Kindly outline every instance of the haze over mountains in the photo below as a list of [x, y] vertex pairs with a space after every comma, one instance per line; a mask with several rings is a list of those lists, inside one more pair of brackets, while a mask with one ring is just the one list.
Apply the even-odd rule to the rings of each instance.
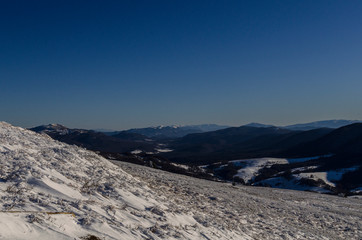
[[[165, 138], [175, 138], [182, 137], [188, 134], [215, 131], [231, 127], [231, 126], [212, 124], [203, 124], [199, 125], [193, 125], [179, 126], [175, 125], [171, 126], [162, 126], [143, 128], [138, 128], [121, 131], [118, 132], [127, 132], [136, 133], [144, 135], [148, 137]], [[276, 127], [288, 129], [293, 130], [310, 130], [320, 128], [337, 128], [348, 125], [353, 123], [362, 122], [357, 120], [325, 120], [323, 121], [318, 121], [306, 123], [296, 124], [284, 126], [277, 126], [259, 123], [250, 123], [242, 126], [255, 127], [259, 127], [263, 128], [268, 127]], [[102, 131], [100, 132], [104, 132], [109, 135], [114, 135], [116, 131]]]
[[[82, 129], [80, 130], [87, 131], [101, 132], [107, 135], [112, 136], [119, 134], [121, 136], [125, 136], [124, 133], [133, 133], [143, 135], [150, 138], [164, 139], [171, 138], [177, 138], [185, 136], [192, 133], [199, 133], [206, 132], [215, 131], [231, 127], [230, 126], [213, 124], [202, 124], [200, 125], [192, 125], [180, 126], [176, 125], [168, 126], [163, 126], [140, 128], [136, 128], [127, 130], [119, 131], [115, 131], [103, 129], [88, 130]], [[242, 126], [263, 128], [270, 127], [275, 127], [288, 129], [293, 130], [302, 130], [302, 131], [315, 129], [320, 128], [337, 128], [348, 125], [353, 123], [362, 122], [357, 120], [325, 120], [323, 121], [319, 121], [307, 123], [289, 125], [285, 126], [277, 126], [259, 123], [250, 123]], [[52, 132], [56, 131], [59, 132], [68, 128], [59, 124], [50, 124], [31, 128], [37, 132], [44, 131]]]
[[213, 124], [204, 124], [200, 125], [193, 125], [179, 126], [175, 125], [171, 126], [162, 126], [143, 128], [139, 128], [131, 129], [123, 131], [115, 132], [107, 132], [108, 135], [114, 135], [117, 133], [134, 133], [143, 135], [152, 138], [162, 139], [175, 138], [186, 136], [187, 134], [214, 131], [226, 128], [230, 127], [229, 126], [225, 126]]
[[285, 126], [284, 128], [295, 130], [309, 130], [319, 128], [338, 128], [355, 123], [362, 122], [358, 120], [325, 120], [323, 121], [319, 121], [307, 123], [296, 124]]
[[284, 128], [292, 130], [303, 130], [303, 131], [315, 129], [320, 128], [337, 128], [348, 125], [354, 123], [362, 122], [362, 121], [356, 120], [325, 120], [321, 121], [317, 121], [305, 123], [295, 124], [284, 126], [278, 126], [265, 124], [259, 123], [250, 123], [243, 126], [258, 127], [275, 127]]

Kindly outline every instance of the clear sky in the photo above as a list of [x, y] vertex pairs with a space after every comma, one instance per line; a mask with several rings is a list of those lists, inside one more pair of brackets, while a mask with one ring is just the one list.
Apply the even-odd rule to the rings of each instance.
[[1, 0], [0, 5], [0, 120], [27, 127], [50, 123], [60, 123], [69, 127], [123, 129], [158, 125], [214, 123], [237, 126], [250, 122], [257, 122], [281, 125], [327, 119], [362, 119], [362, 0], [320, 1], [316, 0], [290, 1], [195, 1], [88, 1], [33, 1]]

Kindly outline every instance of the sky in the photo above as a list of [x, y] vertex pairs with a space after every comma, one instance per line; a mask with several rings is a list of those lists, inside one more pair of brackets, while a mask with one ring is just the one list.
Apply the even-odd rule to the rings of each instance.
[[29, 127], [51, 123], [58, 123], [75, 128], [101, 128], [117, 130], [162, 125], [181, 125], [211, 123], [238, 126], [251, 122], [282, 125], [329, 119], [362, 120], [362, 0], [341, 1], [306, 0], [302, 1], [195, 1], [91, 1], [32, 1], [0, 0], [0, 121], [6, 121], [18, 126]]

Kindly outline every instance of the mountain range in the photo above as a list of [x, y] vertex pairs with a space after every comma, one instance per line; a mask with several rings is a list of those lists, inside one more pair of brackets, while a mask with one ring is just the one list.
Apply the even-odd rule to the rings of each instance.
[[179, 126], [175, 125], [171, 126], [163, 126], [143, 128], [137, 128], [121, 131], [111, 132], [107, 132], [107, 135], [114, 135], [122, 133], [131, 133], [140, 134], [146, 136], [150, 138], [159, 139], [169, 139], [182, 137], [192, 133], [199, 133], [219, 130], [222, 129], [227, 128], [230, 126], [225, 126], [213, 124], [202, 124], [200, 125], [195, 125]]
[[[334, 193], [350, 193], [362, 185], [361, 161], [362, 151], [362, 123], [354, 123], [340, 128], [314, 128], [310, 130], [293, 130], [292, 128], [255, 124], [226, 128], [215, 125], [208, 125], [208, 128], [176, 127], [165, 127], [149, 128], [108, 133], [107, 134], [83, 129], [69, 129], [61, 125], [54, 124], [41, 126], [30, 129], [37, 132], [46, 134], [57, 140], [76, 145], [95, 151], [107, 158], [150, 166], [181, 174], [210, 179], [217, 178], [222, 180], [231, 181], [240, 178], [239, 182], [255, 185], [282, 186], [270, 181], [276, 177], [294, 179], [293, 184], [289, 183], [289, 188], [298, 189], [294, 186], [299, 184], [311, 186], [321, 184], [323, 191]], [[324, 175], [331, 171], [346, 171], [337, 178], [333, 178], [332, 184], [324, 184], [326, 178], [315, 178], [321, 171]], [[313, 123], [309, 126], [336, 126], [335, 124], [347, 123], [351, 121], [334, 121]], [[245, 177], [239, 172], [244, 172], [256, 164], [258, 168], [253, 167], [254, 177]], [[307, 172], [319, 172], [313, 177], [304, 178]], [[284, 159], [308, 159], [308, 161], [291, 162]], [[265, 160], [265, 158], [276, 158], [282, 160]], [[219, 130], [213, 131], [205, 131], [215, 128]], [[292, 173], [296, 171], [304, 177]], [[200, 166], [208, 166], [205, 170]], [[263, 159], [254, 161], [250, 159]], [[246, 159], [244, 163], [240, 160]], [[193, 132], [184, 136], [188, 132]], [[237, 159], [238, 164], [234, 164]]]
[[[318, 139], [333, 131], [333, 129], [323, 128], [306, 131], [296, 131], [283, 128], [273, 127], [254, 127], [242, 126], [204, 133], [190, 134], [182, 138], [176, 139], [169, 143], [169, 148], [173, 149], [173, 152], [164, 153], [163, 155], [175, 162], [186, 163], [201, 164], [215, 162], [222, 160], [229, 160], [247, 158], [271, 156], [278, 157], [284, 157], [295, 156], [292, 151], [289, 154], [289, 149]], [[298, 152], [299, 156], [309, 155], [305, 152]]]
[[104, 133], [98, 132], [92, 130], [80, 129], [71, 129], [59, 124], [50, 124], [48, 125], [44, 125], [32, 128], [30, 130], [40, 133], [44, 133], [57, 140], [70, 144], [74, 144], [78, 146], [86, 148], [90, 150], [96, 151], [109, 152], [130, 152], [136, 149], [141, 149], [144, 151], [153, 151], [158, 144], [152, 141], [147, 141], [147, 137], [145, 136], [134, 133], [115, 133], [115, 135], [110, 136]]
[[[215, 131], [223, 129], [230, 128], [230, 126], [213, 124], [201, 124], [199, 125], [193, 125], [179, 126], [175, 125], [171, 126], [164, 126], [141, 128], [137, 128], [121, 131], [110, 131], [102, 130], [96, 132], [102, 132], [108, 135], [114, 135], [118, 133], [135, 133], [140, 134], [146, 136], [150, 138], [165, 139], [179, 138], [188, 135], [188, 134]], [[258, 123], [250, 123], [242, 126], [263, 128], [270, 127], [275, 127], [287, 129], [292, 130], [303, 130], [301, 131], [311, 130], [319, 128], [337, 128], [348, 125], [353, 123], [362, 122], [355, 120], [327, 120], [323, 121], [319, 121], [307, 123], [290, 125], [284, 126], [277, 126]]]
[[310, 130], [320, 128], [338, 128], [349, 125], [355, 123], [361, 123], [362, 121], [356, 120], [325, 120], [323, 121], [318, 121], [306, 123], [290, 125], [283, 127], [285, 128], [293, 130]]
[[299, 130], [304, 131], [316, 129], [321, 128], [333, 128], [333, 129], [341, 127], [355, 123], [358, 123], [362, 122], [362, 121], [356, 120], [325, 120], [321, 121], [317, 121], [305, 123], [297, 124], [282, 126], [278, 126], [265, 124], [257, 123], [250, 123], [243, 126], [258, 127], [264, 128], [267, 127], [276, 127], [288, 129], [293, 130]]
[[[89, 150], [54, 140], [48, 136], [0, 122], [0, 239], [26, 239], [30, 240], [47, 239], [61, 240], [140, 239], [187, 239], [191, 240], [202, 239], [218, 240], [229, 239], [260, 239], [264, 238], [279, 239], [361, 239], [362, 230], [359, 220], [362, 216], [360, 211], [361, 199], [354, 196], [345, 198], [297, 191], [238, 185], [233, 185], [227, 182], [207, 181], [177, 174], [173, 174], [157, 169], [116, 161], [110, 161]], [[62, 134], [70, 134], [63, 126], [47, 126], [46, 131], [51, 132], [55, 129]], [[240, 177], [249, 177], [240, 172]], [[268, 161], [260, 160], [259, 163]]]

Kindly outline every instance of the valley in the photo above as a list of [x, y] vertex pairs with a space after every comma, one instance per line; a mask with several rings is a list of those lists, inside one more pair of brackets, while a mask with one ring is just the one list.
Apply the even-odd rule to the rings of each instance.
[[128, 162], [176, 173], [210, 180], [232, 182], [236, 184], [240, 184], [309, 191], [339, 195], [356, 195], [361, 194], [362, 180], [361, 166], [362, 146], [362, 124], [355, 121], [339, 120], [332, 120], [280, 127], [253, 123], [238, 127], [229, 127], [210, 124], [191, 126], [167, 126], [102, 133], [91, 130], [79, 129], [70, 129], [58, 124], [39, 126], [30, 130], [48, 135], [57, 140], [89, 149], [108, 159]]
[[86, 149], [56, 141], [47, 136], [0, 122], [0, 180], [1, 194], [0, 239], [53, 239], [57, 240], [72, 239], [229, 239], [247, 240], [265, 238], [280, 239], [360, 239], [362, 235], [361, 221], [362, 217], [361, 207], [362, 203], [360, 196], [342, 197], [297, 191], [240, 185], [234, 186], [230, 183], [210, 181], [167, 172], [161, 170], [119, 161], [109, 161]]

